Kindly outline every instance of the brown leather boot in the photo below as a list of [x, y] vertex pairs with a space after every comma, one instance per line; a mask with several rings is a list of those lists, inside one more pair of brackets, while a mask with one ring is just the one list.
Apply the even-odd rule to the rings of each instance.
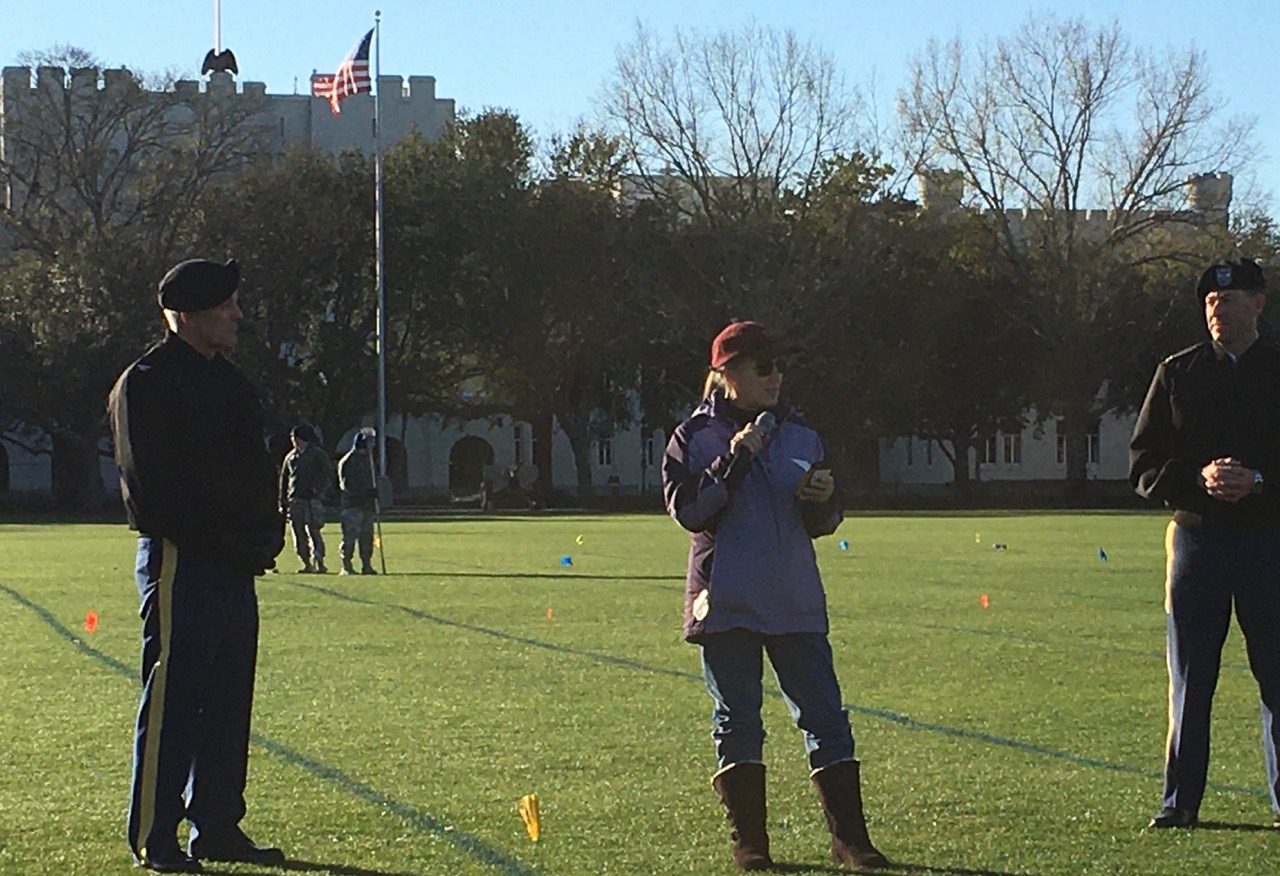
[[741, 763], [727, 766], [713, 776], [712, 783], [727, 811], [727, 818], [733, 827], [732, 838], [734, 842], [733, 857], [735, 863], [741, 870], [754, 871], [766, 870], [774, 867], [769, 852], [769, 841], [766, 829], [767, 806], [766, 801], [765, 766], [758, 763]]
[[869, 838], [863, 811], [860, 784], [860, 763], [854, 760], [840, 762], [815, 771], [811, 776], [819, 797], [832, 837], [832, 858], [835, 862], [858, 868], [881, 868], [890, 866], [888, 859], [874, 847]]

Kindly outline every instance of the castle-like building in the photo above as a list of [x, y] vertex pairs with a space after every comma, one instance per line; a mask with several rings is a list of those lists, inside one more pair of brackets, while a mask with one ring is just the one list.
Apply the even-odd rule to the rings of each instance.
[[[500, 486], [515, 476], [526, 488], [536, 476], [532, 428], [508, 416], [463, 422], [436, 416], [407, 417], [396, 414], [388, 422], [389, 467], [397, 494], [458, 494], [485, 480]], [[275, 159], [294, 146], [335, 153], [352, 148], [371, 153], [374, 147], [374, 100], [372, 94], [356, 94], [342, 100], [340, 116], [332, 113], [327, 99], [306, 94], [268, 94], [263, 82], [236, 83], [229, 72], [213, 72], [205, 82], [183, 80], [161, 94], [176, 106], [201, 98], [240, 102], [254, 109], [261, 152]], [[6, 67], [0, 75], [0, 164], [23, 160], [14, 137], [6, 135], [52, 96], [72, 107], [113, 89], [138, 88], [136, 77], [126, 70]], [[1052, 420], [1039, 426], [991, 436], [969, 455], [970, 475], [978, 480], [1059, 480], [1066, 476], [1065, 452]], [[652, 492], [660, 486], [657, 471], [666, 437], [662, 431], [634, 427], [595, 439], [589, 451], [592, 482], [599, 492]], [[386, 147], [416, 130], [429, 139], [438, 138], [455, 117], [454, 100], [438, 98], [433, 76], [379, 76], [381, 140]], [[908, 487], [946, 484], [953, 477], [950, 463], [934, 443], [911, 435], [881, 440], [877, 475], [880, 485]], [[0, 439], [0, 491], [45, 492], [51, 485], [48, 437], [19, 425]], [[1193, 235], [1208, 225], [1226, 225], [1233, 183], [1228, 174], [1203, 174], [1188, 181], [1185, 209], [1176, 210], [1161, 227]], [[1108, 480], [1125, 478], [1131, 418], [1107, 414], [1088, 444], [1089, 477]], [[943, 172], [920, 177], [919, 206], [945, 222], [948, 214], [964, 209], [965, 188], [959, 174]], [[566, 436], [557, 428], [553, 430], [552, 481], [555, 487], [576, 492], [576, 469]], [[1073, 216], [1079, 233], [1095, 239], [1113, 229], [1116, 217], [1107, 211], [1083, 210]], [[1031, 239], [1041, 218], [1034, 210], [1010, 210], [992, 217], [1006, 223], [1014, 239]], [[0, 176], [0, 208], [10, 208], [22, 193]], [[625, 204], [644, 199], [646, 192], [630, 181], [618, 195]], [[102, 473], [108, 486], [118, 482], [114, 464], [104, 455]], [[351, 433], [327, 438], [330, 449], [345, 450]], [[657, 182], [668, 188], [679, 183], [662, 176]], [[0, 249], [5, 245], [0, 211]]]
[[[371, 153], [374, 148], [374, 96], [370, 93], [353, 94], [342, 101], [340, 114], [334, 115], [327, 99], [306, 94], [267, 94], [265, 83], [246, 81], [238, 87], [231, 73], [221, 71], [211, 73], [207, 81], [181, 80], [174, 83], [172, 92], [154, 92], [154, 96], [172, 99], [175, 105], [205, 96], [226, 101], [239, 100], [254, 110], [258, 149], [275, 158], [294, 147], [310, 148], [335, 154], [352, 148]], [[73, 115], [78, 102], [87, 106], [103, 93], [138, 87], [134, 73], [126, 69], [72, 68], [44, 66], [32, 70], [28, 67], [5, 67], [0, 75], [0, 164], [20, 164], [24, 158], [14, 133], [54, 97], [64, 101]], [[435, 77], [382, 75], [377, 78], [382, 143], [389, 145], [416, 130], [429, 139], [438, 138], [455, 119], [455, 101], [437, 97]], [[0, 179], [0, 207], [9, 208], [21, 197], [13, 182]]]
[[[396, 495], [466, 494], [486, 480], [498, 487], [507, 484], [513, 475], [527, 488], [535, 476], [533, 428], [510, 417], [488, 418], [463, 423], [437, 416], [406, 417], [393, 413], [388, 422], [388, 461]], [[374, 96], [365, 92], [344, 98], [335, 116], [327, 99], [306, 94], [268, 94], [264, 83], [248, 81], [238, 84], [229, 72], [212, 72], [206, 81], [181, 80], [169, 91], [151, 93], [177, 112], [203, 98], [243, 107], [254, 116], [255, 155], [275, 159], [291, 148], [309, 148], [334, 154], [350, 149], [372, 153], [374, 146]], [[19, 164], [24, 160], [19, 129], [49, 106], [90, 109], [95, 101], [117, 89], [139, 89], [135, 75], [125, 69], [5, 67], [0, 75], [0, 164]], [[437, 97], [434, 76], [378, 76], [380, 138], [384, 149], [416, 130], [428, 139], [438, 138], [455, 119], [455, 101]], [[644, 434], [637, 428], [599, 439], [591, 446], [593, 478], [602, 492], [650, 490], [657, 486], [656, 465], [665, 439], [661, 432]], [[52, 482], [51, 441], [43, 432], [17, 423], [0, 436], [0, 493], [39, 494], [49, 492]], [[576, 492], [575, 462], [566, 436], [556, 427], [552, 443], [552, 482], [557, 488]], [[0, 249], [4, 249], [3, 211], [20, 202], [25, 194], [17, 180], [0, 176]], [[109, 490], [119, 481], [104, 438], [101, 474]], [[325, 437], [329, 449], [346, 450], [350, 434]]]

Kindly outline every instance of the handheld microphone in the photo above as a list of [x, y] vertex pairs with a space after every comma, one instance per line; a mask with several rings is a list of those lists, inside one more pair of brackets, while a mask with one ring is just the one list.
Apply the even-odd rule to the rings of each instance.
[[758, 415], [754, 422], [757, 429], [761, 431], [765, 438], [770, 437], [777, 424], [776, 416], [770, 410], [765, 410]]
[[[776, 416], [768, 409], [760, 413], [754, 421], [755, 428], [766, 440], [770, 437], [777, 424]], [[733, 456], [733, 463], [744, 465], [748, 463], [739, 460], [748, 460], [755, 455], [745, 448], [740, 446], [735, 449]]]

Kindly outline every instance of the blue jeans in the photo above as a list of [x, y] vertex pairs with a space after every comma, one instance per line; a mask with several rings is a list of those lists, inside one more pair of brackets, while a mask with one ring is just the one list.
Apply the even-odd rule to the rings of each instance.
[[1245, 640], [1249, 663], [1260, 692], [1265, 767], [1273, 811], [1280, 812], [1280, 771], [1277, 767], [1277, 750], [1280, 746], [1280, 723], [1274, 719], [1280, 708], [1280, 529], [1245, 535], [1230, 535], [1179, 525], [1174, 532], [1168, 587], [1170, 612], [1167, 625], [1167, 656], [1169, 675], [1170, 722], [1165, 763], [1164, 805], [1197, 812], [1203, 796], [1209, 761], [1211, 707], [1233, 608]]
[[713, 731], [719, 769], [736, 763], [763, 762], [764, 727], [761, 718], [763, 699], [763, 656], [766, 651], [788, 709], [803, 734], [810, 767], [815, 770], [854, 758], [854, 741], [833, 665], [832, 651], [826, 634], [812, 633], [766, 635], [739, 628], [705, 636], [701, 643], [704, 679], [715, 704], [712, 715]]

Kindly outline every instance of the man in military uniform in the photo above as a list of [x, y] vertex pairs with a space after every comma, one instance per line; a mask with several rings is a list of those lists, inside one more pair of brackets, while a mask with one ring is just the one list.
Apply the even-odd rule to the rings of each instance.
[[292, 449], [284, 459], [280, 475], [280, 509], [287, 517], [291, 525], [295, 549], [302, 563], [301, 573], [326, 573], [324, 539], [321, 531], [324, 524], [323, 496], [332, 483], [332, 467], [328, 455], [317, 442], [314, 430], [308, 424], [298, 424], [291, 432]]
[[[256, 846], [238, 826], [246, 812], [245, 791], [259, 621], [254, 578], [270, 568], [283, 546], [283, 521], [276, 509], [274, 466], [266, 448], [264, 415], [255, 389], [241, 371], [223, 357], [235, 346], [241, 313], [235, 296], [240, 274], [235, 262], [190, 260], [173, 267], [159, 283], [159, 301], [168, 330], [165, 338], [124, 371], [110, 393], [108, 407], [124, 502], [131, 528], [139, 533], [136, 570], [143, 624], [142, 697], [137, 719], [128, 836], [136, 860], [142, 867], [161, 872], [200, 872], [200, 859], [274, 864], [285, 861], [281, 850]], [[188, 854], [178, 847], [177, 829], [184, 817], [192, 823]]]
[[372, 564], [374, 519], [377, 509], [377, 492], [368, 444], [368, 436], [362, 432], [356, 434], [351, 449], [339, 461], [338, 474], [342, 505], [342, 575], [354, 575], [353, 557], [358, 543], [362, 565], [361, 573], [365, 575], [377, 574]]
[[1150, 822], [1153, 828], [1195, 827], [1208, 768], [1211, 705], [1233, 604], [1261, 696], [1266, 769], [1275, 825], [1280, 828], [1280, 781], [1276, 757], [1280, 739], [1280, 599], [1280, 373], [1280, 349], [1258, 341], [1258, 321], [1265, 305], [1265, 279], [1259, 265], [1247, 259], [1210, 266], [1201, 278], [1197, 289], [1211, 339], [1166, 358], [1157, 368], [1130, 442], [1130, 481], [1140, 495], [1165, 502], [1175, 512], [1168, 536], [1167, 648], [1170, 703], [1163, 806]]

